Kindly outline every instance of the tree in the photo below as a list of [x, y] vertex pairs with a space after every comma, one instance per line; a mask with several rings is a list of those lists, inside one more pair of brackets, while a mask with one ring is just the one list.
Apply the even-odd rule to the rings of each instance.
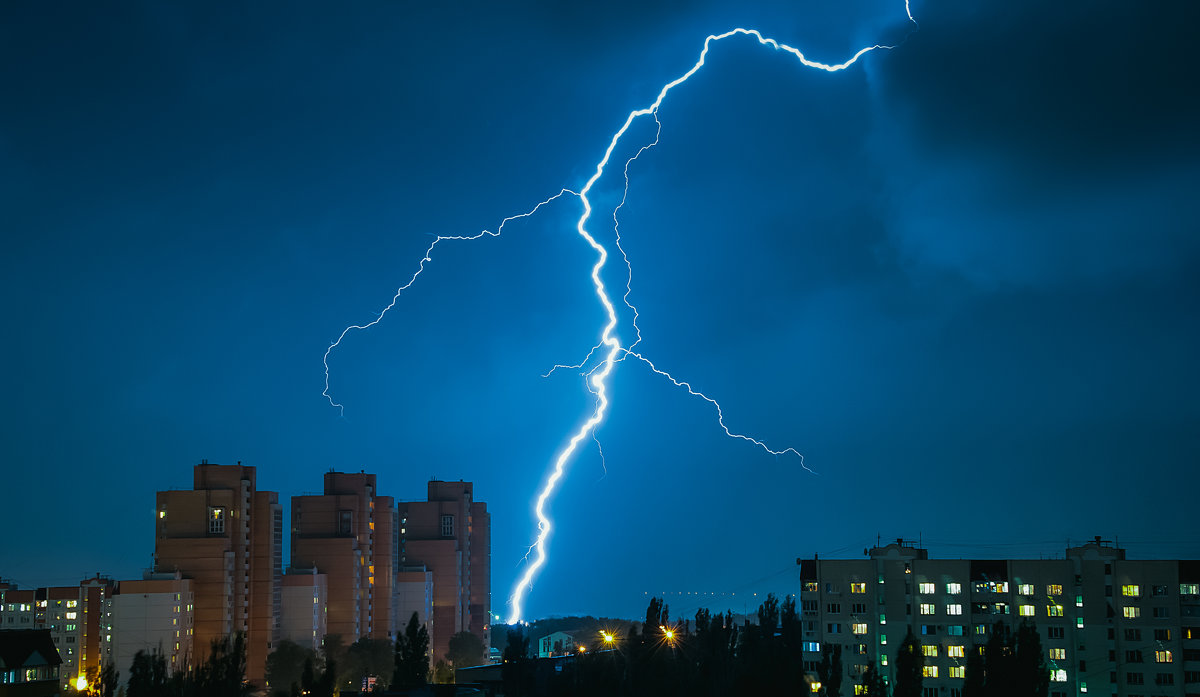
[[1023, 620], [1018, 629], [1015, 641], [1014, 674], [1013, 679], [1016, 691], [1020, 694], [1032, 697], [1047, 697], [1049, 689], [1049, 668], [1036, 626], [1030, 620]]
[[868, 697], [888, 697], [888, 688], [883, 676], [878, 670], [874, 661], [869, 664], [864, 674], [862, 683], [864, 690], [862, 694]]
[[534, 672], [532, 662], [528, 656], [530, 641], [519, 626], [507, 630], [507, 644], [503, 653], [502, 678], [504, 687], [503, 692], [507, 697], [521, 697], [532, 694], [534, 687]]
[[843, 679], [843, 666], [841, 656], [841, 644], [826, 644], [822, 647], [822, 660], [818, 670], [818, 676], [827, 697], [840, 697], [840, 692]]
[[[290, 694], [293, 685], [299, 686], [304, 673], [305, 667], [316, 655], [313, 649], [301, 646], [289, 640], [284, 639], [277, 642], [274, 649], [268, 656], [266, 662], [266, 679], [274, 694], [286, 693]], [[310, 685], [304, 689], [312, 689]]]
[[983, 658], [985, 679], [983, 693], [984, 697], [1010, 697], [1016, 693], [1015, 668], [1015, 656], [1012, 633], [1007, 625], [998, 620], [993, 626], [988, 640]]
[[481, 665], [484, 661], [486, 654], [486, 648], [482, 640], [472, 632], [464, 631], [452, 635], [449, 641], [448, 659], [455, 668]]
[[347, 649], [341, 675], [357, 689], [365, 676], [376, 676], [383, 685], [389, 684], [394, 671], [393, 642], [382, 639], [360, 638]]
[[191, 680], [184, 679], [184, 685], [193, 688], [199, 694], [209, 697], [238, 697], [251, 693], [252, 689], [245, 679], [246, 660], [245, 635], [240, 631], [226, 638], [213, 640], [207, 659], [197, 667]]
[[922, 691], [924, 657], [920, 643], [913, 634], [911, 626], [909, 627], [906, 636], [901, 645], [897, 654], [894, 697], [921, 697]]
[[983, 697], [984, 693], [985, 673], [985, 666], [983, 658], [984, 648], [973, 645], [968, 655], [966, 667], [966, 674], [963, 688], [962, 697]]
[[418, 615], [414, 611], [403, 633], [397, 633], [395, 644], [391, 690], [399, 690], [411, 688], [426, 684], [429, 670], [428, 652], [429, 640], [427, 630], [419, 620]]
[[165, 657], [159, 652], [148, 653], [144, 651], [138, 651], [134, 656], [130, 669], [129, 681], [126, 687], [126, 697], [159, 697], [168, 693], [168, 681]]

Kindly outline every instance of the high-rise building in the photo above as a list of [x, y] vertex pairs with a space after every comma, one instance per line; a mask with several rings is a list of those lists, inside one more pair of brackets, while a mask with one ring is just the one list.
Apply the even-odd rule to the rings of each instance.
[[490, 646], [491, 605], [490, 590], [490, 516], [484, 503], [473, 500], [472, 483], [433, 480], [428, 483], [428, 502], [401, 502], [397, 506], [400, 518], [400, 562], [401, 566], [424, 565], [432, 574], [433, 585], [431, 647], [435, 660], [446, 656], [451, 635], [463, 631], [470, 631], [481, 639], [485, 646]]
[[127, 683], [134, 657], [140, 650], [148, 653], [161, 652], [169, 674], [186, 670], [192, 663], [194, 631], [194, 598], [190, 579], [184, 578], [179, 571], [170, 573], [146, 573], [143, 579], [119, 581], [111, 602], [111, 610], [106, 633], [110, 638], [110, 659], [118, 672], [118, 680], [123, 685]]
[[319, 573], [314, 569], [300, 571], [290, 568], [283, 580], [279, 638], [288, 640], [316, 651], [321, 649], [323, 640], [328, 632], [327, 621], [328, 578], [326, 574]]
[[194, 467], [193, 489], [157, 492], [156, 520], [155, 573], [179, 572], [191, 582], [194, 604], [193, 661], [204, 660], [214, 640], [224, 641], [237, 631], [246, 634], [247, 678], [260, 684], [265, 676], [265, 662], [276, 635], [279, 612], [282, 565], [282, 510], [276, 492], [256, 490], [256, 469], [251, 466], [200, 463]]
[[894, 675], [897, 652], [909, 629], [922, 645], [923, 694], [938, 697], [962, 697], [969, 654], [986, 644], [997, 620], [1014, 628], [1024, 619], [1036, 623], [1050, 672], [1050, 697], [1101, 693], [1121, 697], [1152, 695], [1190, 697], [1200, 693], [1200, 561], [1126, 560], [1125, 550], [1098, 539], [1069, 549], [1061, 559], [993, 560], [929, 559], [927, 551], [903, 540], [868, 550], [866, 560], [800, 559], [800, 615], [806, 671], [815, 682], [824, 646], [841, 644], [846, 683], [859, 683], [871, 662], [886, 676]]
[[363, 637], [386, 639], [393, 636], [393, 587], [395, 574], [394, 537], [396, 515], [392, 497], [377, 495], [375, 474], [331, 472], [325, 474], [323, 495], [292, 496], [291, 552], [293, 569], [314, 569], [326, 578], [327, 608], [326, 628], [328, 633], [340, 635], [347, 644]]

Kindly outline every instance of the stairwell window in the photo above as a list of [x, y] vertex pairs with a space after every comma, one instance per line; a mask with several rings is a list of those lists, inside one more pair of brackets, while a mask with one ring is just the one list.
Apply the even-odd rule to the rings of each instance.
[[220, 507], [210, 507], [208, 510], [208, 532], [211, 534], [223, 534], [225, 530], [225, 509]]
[[454, 537], [454, 519], [453, 515], [442, 515], [440, 521], [440, 529], [442, 537]]

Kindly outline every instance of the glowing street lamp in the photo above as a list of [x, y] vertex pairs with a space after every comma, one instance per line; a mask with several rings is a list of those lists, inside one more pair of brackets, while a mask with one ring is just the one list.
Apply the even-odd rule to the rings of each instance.
[[87, 678], [81, 673], [74, 682], [75, 687], [78, 692], [82, 692], [86, 690], [88, 686]]

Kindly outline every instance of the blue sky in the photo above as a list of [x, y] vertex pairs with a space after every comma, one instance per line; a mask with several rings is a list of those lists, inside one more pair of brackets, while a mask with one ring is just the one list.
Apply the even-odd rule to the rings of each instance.
[[[531, 501], [558, 449], [591, 408], [580, 378], [567, 371], [541, 378], [551, 365], [582, 360], [604, 321], [587, 277], [595, 255], [573, 232], [579, 202], [565, 197], [492, 239], [440, 246], [426, 272], [378, 327], [350, 335], [331, 358], [331, 387], [346, 416], [323, 400], [322, 352], [346, 325], [371, 320], [413, 272], [433, 236], [474, 234], [586, 180], [621, 122], [695, 62], [706, 35], [745, 25], [831, 63], [870, 43], [901, 44], [836, 75], [813, 71], [744, 37], [714, 45], [708, 65], [662, 104], [662, 142], [634, 163], [620, 223], [648, 358], [722, 402], [730, 428], [803, 453], [810, 468], [722, 436], [711, 408], [630, 362], [612, 375], [613, 408], [592, 446], [574, 459], [552, 507], [551, 559], [527, 600], [528, 617], [577, 612], [638, 616], [648, 593], [716, 593], [737, 610], [746, 593], [791, 590], [796, 556], [857, 553], [876, 537], [923, 536], [935, 555], [1059, 554], [1069, 537], [1118, 536], [1135, 557], [1200, 556], [1191, 511], [1200, 449], [1198, 288], [1196, 58], [1189, 49], [1194, 3], [957, 3], [913, 2], [921, 31], [911, 33], [901, 2], [512, 4], [258, 3], [250, 6], [8, 3], [0, 13], [0, 71], [7, 96], [0, 112], [0, 270], [6, 302], [5, 497], [1, 575], [25, 584], [68, 583], [95, 572], [135, 578], [151, 559], [154, 490], [189, 486], [198, 461], [257, 465], [260, 485], [287, 497], [318, 490], [328, 468], [377, 472], [382, 493], [419, 500], [430, 477], [473, 480], [493, 515], [493, 606], [500, 612], [533, 534]], [[611, 241], [611, 213], [623, 186], [616, 168], [595, 186], [596, 234]], [[652, 122], [635, 125], [623, 142], [623, 158], [653, 139]]]

